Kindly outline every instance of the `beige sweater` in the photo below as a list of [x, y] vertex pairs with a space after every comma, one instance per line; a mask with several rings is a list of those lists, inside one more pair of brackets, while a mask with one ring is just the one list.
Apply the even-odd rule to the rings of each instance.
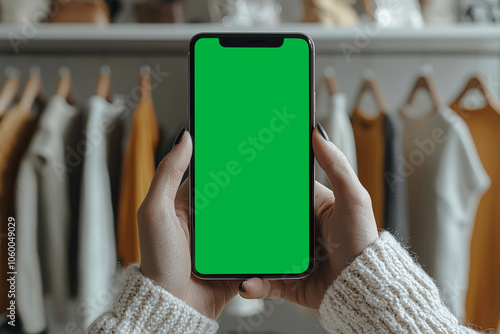
[[[432, 280], [388, 232], [383, 232], [378, 240], [369, 247], [348, 266], [327, 290], [320, 307], [320, 321], [324, 328], [331, 333], [477, 333], [460, 324], [442, 302], [437, 288]], [[112, 310], [105, 313], [88, 328], [88, 333], [216, 333], [218, 326], [217, 322], [204, 316], [154, 283], [139, 272], [137, 265], [132, 265], [125, 272], [122, 286], [116, 298]]]

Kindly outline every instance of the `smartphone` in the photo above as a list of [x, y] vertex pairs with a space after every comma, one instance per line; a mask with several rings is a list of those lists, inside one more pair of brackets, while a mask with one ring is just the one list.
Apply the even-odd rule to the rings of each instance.
[[189, 49], [189, 117], [190, 131], [193, 141], [193, 153], [190, 165], [191, 262], [194, 275], [203, 279], [238, 279], [251, 277], [274, 278], [303, 278], [311, 272], [314, 260], [314, 177], [312, 139], [314, 121], [314, 44], [308, 36], [301, 34], [255, 34], [201, 33], [191, 39]]

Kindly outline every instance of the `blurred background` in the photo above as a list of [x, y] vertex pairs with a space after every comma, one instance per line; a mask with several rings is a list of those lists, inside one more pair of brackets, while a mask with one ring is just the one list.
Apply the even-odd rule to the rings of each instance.
[[[0, 0], [0, 202], [1, 234], [0, 333], [79, 333], [109, 305], [121, 268], [140, 259], [135, 217], [158, 162], [167, 154], [178, 131], [188, 123], [187, 66], [188, 41], [197, 32], [306, 32], [314, 41], [316, 49], [316, 117], [346, 155], [373, 199], [377, 225], [394, 233], [436, 281], [453, 313], [463, 321], [493, 331], [500, 323], [500, 179], [500, 106], [498, 102], [500, 66], [500, 1], [494, 0], [75, 0]], [[220, 318], [220, 333], [324, 333], [314, 312], [280, 301], [244, 301], [237, 296]], [[13, 297], [10, 276], [15, 276], [16, 311], [8, 310]], [[317, 179], [327, 185], [324, 175], [317, 169]], [[8, 326], [14, 312], [17, 326]]]

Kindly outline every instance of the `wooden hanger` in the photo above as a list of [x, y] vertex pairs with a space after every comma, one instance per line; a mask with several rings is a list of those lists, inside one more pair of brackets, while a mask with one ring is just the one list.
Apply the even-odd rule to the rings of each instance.
[[139, 80], [141, 95], [141, 100], [148, 99], [152, 99], [151, 89], [151, 81], [150, 76], [151, 70], [149, 66], [147, 65], [142, 65], [140, 69], [140, 73]]
[[96, 95], [101, 97], [105, 99], [109, 102], [113, 101], [112, 100], [111, 87], [110, 88], [111, 82], [111, 69], [109, 65], [102, 65], [100, 69], [100, 74], [98, 78], [96, 91]]
[[31, 67], [30, 70], [30, 76], [26, 84], [22, 95], [19, 104], [20, 108], [25, 111], [30, 111], [33, 107], [34, 103], [37, 101], [43, 102], [45, 99], [43, 95], [43, 88], [41, 76], [41, 72], [39, 67]]
[[457, 97], [453, 103], [459, 105], [461, 101], [469, 91], [476, 89], [484, 96], [485, 100], [487, 106], [500, 112], [499, 104], [493, 93], [489, 84], [482, 76], [478, 74], [471, 77], [468, 81], [464, 88], [461, 92]]
[[72, 83], [70, 71], [68, 67], [64, 66], [62, 66], [59, 70], [59, 80], [58, 85], [56, 91], [56, 95], [57, 95], [65, 99], [68, 103], [68, 104], [73, 105], [75, 104], [75, 100], [72, 88]]
[[0, 93], [0, 116], [4, 114], [8, 109], [12, 103], [16, 99], [19, 89], [19, 71], [15, 68], [9, 65], [5, 70], [6, 79], [3, 85], [2, 89]]
[[417, 79], [408, 97], [407, 101], [407, 105], [412, 105], [414, 101], [417, 94], [416, 94], [420, 89], [424, 89], [428, 93], [432, 103], [435, 108], [439, 107], [441, 102], [440, 101], [439, 95], [434, 82], [432, 75], [433, 70], [431, 65], [427, 64], [429, 65], [425, 65], [422, 69], [421, 74]]
[[372, 71], [368, 71], [365, 73], [365, 77], [360, 88], [354, 103], [354, 112], [360, 112], [360, 107], [363, 96], [368, 92], [370, 92], [374, 98], [380, 113], [385, 113], [387, 110], [385, 99], [379, 84], [374, 75]]
[[327, 67], [324, 72], [324, 76], [328, 93], [331, 97], [332, 96], [339, 92], [338, 91], [338, 85], [335, 71], [333, 67]]

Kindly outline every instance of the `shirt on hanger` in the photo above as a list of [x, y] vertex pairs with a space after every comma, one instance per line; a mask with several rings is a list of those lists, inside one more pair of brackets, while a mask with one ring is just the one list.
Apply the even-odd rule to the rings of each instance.
[[483, 328], [497, 328], [500, 323], [500, 287], [499, 283], [500, 277], [500, 246], [499, 242], [500, 228], [500, 153], [498, 146], [500, 139], [500, 113], [489, 106], [479, 110], [463, 110], [459, 104], [455, 104], [451, 107], [459, 114], [468, 125], [481, 160], [491, 180], [491, 185], [482, 198], [478, 208], [472, 237], [470, 255], [469, 285], [467, 295], [466, 310], [467, 320]]
[[140, 255], [137, 222], [136, 216], [138, 208], [144, 199], [147, 193], [155, 171], [155, 154], [159, 138], [159, 133], [158, 124], [155, 113], [153, 102], [150, 98], [145, 98], [140, 101], [133, 115], [129, 142], [123, 159], [118, 218], [118, 255], [124, 266], [128, 266], [131, 263], [140, 261]]
[[7, 266], [8, 262], [8, 217], [16, 218], [14, 195], [15, 183], [22, 157], [27, 149], [37, 125], [37, 117], [31, 112], [14, 107], [5, 114], [0, 125], [0, 167], [0, 222], [1, 226], [0, 233], [0, 250], [1, 254], [0, 259], [0, 277], [2, 284], [0, 284], [0, 313], [5, 312], [10, 303], [8, 297], [9, 284], [7, 284], [7, 272], [11, 272]]
[[73, 171], [65, 162], [66, 150], [75, 134], [78, 111], [61, 97], [53, 96], [49, 102], [40, 120], [39, 126], [21, 163], [17, 183], [16, 203], [17, 213], [17, 250], [17, 275], [16, 290], [17, 311], [23, 322], [23, 330], [29, 333], [39, 333], [47, 327], [44, 306], [44, 295], [55, 307], [55, 316], [60, 320], [66, 319], [66, 312], [69, 299], [69, 249], [70, 215], [69, 174]]
[[384, 120], [385, 150], [385, 169], [384, 173], [385, 189], [384, 213], [385, 223], [384, 228], [393, 233], [400, 242], [407, 244], [409, 236], [407, 192], [407, 180], [403, 170], [398, 169], [399, 162], [404, 160], [402, 138], [402, 126], [398, 119], [386, 113]]
[[385, 186], [384, 176], [386, 149], [385, 143], [384, 124], [385, 113], [381, 113], [373, 118], [368, 118], [363, 115], [361, 111], [355, 110], [352, 116], [352, 125], [355, 141], [359, 179], [370, 195], [378, 229], [384, 228]]
[[106, 301], [98, 298], [100, 294], [110, 290], [110, 285], [115, 273], [117, 261], [111, 183], [108, 165], [108, 157], [110, 149], [108, 139], [113, 133], [118, 122], [118, 117], [124, 112], [124, 100], [115, 96], [113, 104], [99, 96], [90, 97], [86, 129], [86, 147], [87, 153], [83, 165], [83, 171], [81, 183], [80, 212], [78, 243], [79, 286], [78, 295], [80, 302], [84, 303], [89, 311], [84, 314], [83, 324], [86, 329], [93, 320], [110, 306]]
[[347, 99], [345, 94], [341, 93], [337, 93], [330, 97], [330, 109], [331, 111], [330, 116], [326, 125], [328, 133], [332, 141], [345, 155], [355, 172], [357, 172], [357, 162], [355, 142], [354, 135], [347, 108]]
[[125, 140], [125, 124], [129, 117], [119, 117], [114, 124], [115, 124], [115, 128], [108, 138], [108, 159], [109, 173], [111, 188], [112, 203], [114, 216], [115, 238], [115, 246], [117, 238], [116, 230], [118, 219], [119, 203], [121, 174], [123, 154], [124, 154], [126, 141]]
[[[344, 154], [350, 163], [355, 172], [357, 172], [356, 150], [353, 131], [347, 110], [347, 102], [346, 95], [342, 93], [337, 93], [329, 97], [327, 101], [318, 98], [318, 105], [317, 109], [322, 109], [316, 113], [319, 115], [323, 115], [322, 117], [318, 116], [320, 122], [323, 122], [330, 139]], [[323, 171], [315, 161], [316, 180], [330, 188], [328, 179]]]
[[432, 111], [419, 119], [408, 116], [410, 107], [406, 106], [400, 114], [403, 126], [403, 145], [406, 159], [398, 167], [406, 171], [408, 182], [410, 237], [411, 251], [415, 252], [424, 269], [435, 279], [442, 292], [446, 303], [457, 317], [464, 317], [465, 301], [469, 263], [469, 248], [474, 219], [480, 198], [489, 185], [489, 179], [481, 163], [468, 128], [463, 120], [447, 107]]

